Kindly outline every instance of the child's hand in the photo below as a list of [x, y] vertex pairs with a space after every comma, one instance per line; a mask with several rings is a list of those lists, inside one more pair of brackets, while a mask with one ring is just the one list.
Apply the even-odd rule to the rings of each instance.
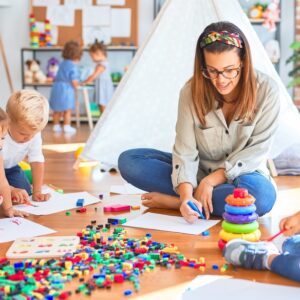
[[5, 216], [10, 217], [8, 218], [17, 217], [26, 217], [30, 215], [28, 213], [17, 210], [16, 210], [11, 206], [7, 208], [3, 207], [3, 209]]
[[29, 200], [29, 196], [26, 190], [17, 188], [11, 188], [11, 196], [13, 204], [20, 204], [27, 203]]
[[180, 207], [180, 211], [185, 220], [189, 223], [193, 223], [198, 219], [199, 215], [196, 211], [192, 210], [188, 205], [187, 202], [190, 201], [194, 202], [197, 207], [198, 207], [201, 212], [202, 210], [202, 206], [200, 202], [195, 199], [191, 198], [193, 199], [187, 199], [183, 201]]
[[51, 196], [51, 194], [47, 193], [48, 194], [44, 194], [40, 192], [36, 192], [38, 193], [33, 193], [32, 198], [35, 201], [39, 202], [43, 202], [49, 200]]
[[279, 225], [281, 230], [285, 229], [284, 235], [290, 236], [295, 234], [299, 232], [300, 230], [300, 212], [297, 213], [291, 216], [285, 218], [281, 220], [280, 225]]

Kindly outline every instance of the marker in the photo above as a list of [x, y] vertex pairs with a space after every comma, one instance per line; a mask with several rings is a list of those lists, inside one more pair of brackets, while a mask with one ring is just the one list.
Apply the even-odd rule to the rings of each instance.
[[195, 204], [195, 203], [190, 200], [187, 202], [187, 203], [190, 208], [198, 213], [201, 219], [205, 219], [204, 215], [202, 213]]
[[286, 229], [282, 229], [281, 231], [272, 236], [265, 241], [270, 242], [280, 235], [286, 231]]

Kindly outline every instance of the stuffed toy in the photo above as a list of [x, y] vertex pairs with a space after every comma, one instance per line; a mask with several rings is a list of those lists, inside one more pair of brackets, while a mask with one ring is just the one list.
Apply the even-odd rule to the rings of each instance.
[[254, 19], [261, 19], [263, 16], [263, 12], [265, 8], [266, 7], [262, 4], [258, 3], [254, 5], [253, 5], [249, 10], [248, 14], [249, 18]]
[[49, 59], [47, 65], [47, 81], [54, 81], [58, 71], [59, 67], [59, 60], [57, 58], [53, 57]]
[[46, 78], [45, 74], [41, 71], [40, 66], [40, 62], [37, 60], [28, 60], [24, 63], [26, 63], [27, 69], [25, 72], [25, 82], [29, 84], [34, 83], [44, 83], [46, 82]]
[[280, 21], [279, 16], [280, 12], [279, 7], [279, 0], [272, 0], [272, 2], [268, 5], [266, 9], [263, 13], [264, 23], [263, 21], [263, 26], [267, 28], [268, 30], [268, 31], [272, 32], [276, 31], [276, 22]]

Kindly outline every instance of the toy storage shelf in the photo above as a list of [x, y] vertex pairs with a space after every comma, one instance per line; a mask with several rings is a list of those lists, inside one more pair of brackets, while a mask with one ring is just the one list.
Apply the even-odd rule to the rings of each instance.
[[[41, 48], [23, 47], [21, 50], [21, 64], [22, 88], [28, 87], [32, 87], [36, 89], [40, 87], [51, 87], [53, 83], [33, 83], [29, 84], [25, 82], [25, 75], [24, 77], [25, 71], [24, 67], [25, 63], [25, 54], [27, 53], [31, 53], [33, 59], [37, 59], [37, 56], [39, 52], [60, 52], [62, 51], [62, 47], [45, 47]], [[137, 50], [137, 47], [133, 46], [108, 46], [107, 48], [107, 52], [126, 52], [131, 53], [132, 57], [133, 58]], [[88, 48], [83, 48], [83, 52], [88, 52]], [[114, 87], [118, 85], [118, 83], [114, 83]]]

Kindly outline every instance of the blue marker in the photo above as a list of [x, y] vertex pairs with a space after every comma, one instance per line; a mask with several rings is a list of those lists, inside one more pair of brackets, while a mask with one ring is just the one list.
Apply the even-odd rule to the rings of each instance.
[[205, 219], [204, 215], [202, 213], [194, 203], [194, 201], [193, 203], [190, 199], [187, 203], [190, 208], [198, 213], [201, 219]]

